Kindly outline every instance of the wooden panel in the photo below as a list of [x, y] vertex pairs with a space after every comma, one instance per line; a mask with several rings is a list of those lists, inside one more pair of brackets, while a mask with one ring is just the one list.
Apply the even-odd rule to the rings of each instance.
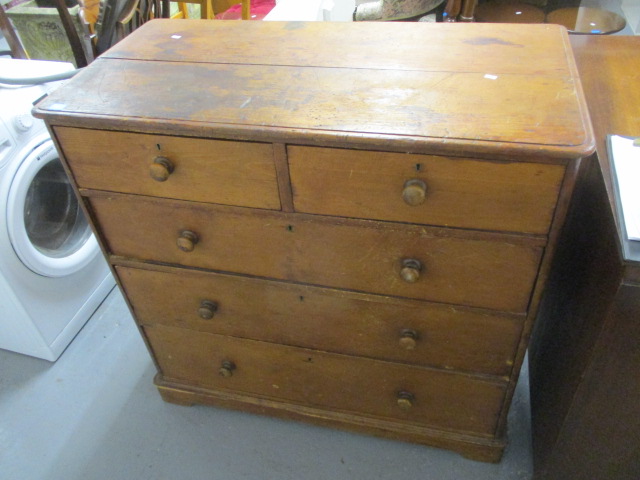
[[[465, 233], [364, 221], [338, 221], [321, 217], [290, 214], [277, 214], [183, 202], [114, 195], [92, 197], [91, 202], [102, 231], [106, 232], [110, 252], [121, 256], [254, 275], [405, 297], [484, 307], [507, 311], [522, 312], [526, 310], [541, 255], [541, 248], [508, 242], [508, 238], [485, 235], [483, 240], [446, 236]], [[401, 280], [400, 273], [404, 259], [417, 259], [423, 264], [423, 271], [415, 284]], [[180, 233], [186, 230], [195, 232], [200, 239], [191, 253], [182, 252], [176, 245]]]
[[[504, 376], [510, 373], [522, 326], [522, 317], [499, 316], [460, 307], [454, 307], [277, 282], [232, 276], [165, 268], [161, 272], [117, 266], [117, 271], [140, 324], [160, 324], [334, 352], [402, 362]], [[203, 319], [197, 314], [202, 302], [209, 300], [218, 305], [212, 319]], [[408, 350], [399, 344], [403, 331], [409, 329], [417, 334], [415, 348]]]
[[630, 277], [634, 279], [638, 263], [624, 257], [621, 247], [621, 235], [614, 208], [609, 161], [605, 142], [607, 134], [637, 135], [640, 92], [637, 88], [640, 63], [640, 37], [597, 36], [572, 36], [576, 55], [598, 141], [597, 157], [584, 164], [560, 242], [546, 293], [541, 302], [540, 317], [533, 332], [529, 351], [534, 464], [536, 479], [545, 480], [612, 478], [619, 480], [635, 480], [640, 478], [640, 375], [640, 350], [637, 343], [640, 338], [640, 288], [625, 283]]
[[595, 42], [588, 38], [572, 40], [585, 88], [589, 95], [589, 108], [593, 121], [593, 127], [597, 135], [597, 154], [608, 195], [608, 199], [618, 231], [614, 234], [622, 247], [622, 257], [627, 263], [624, 277], [626, 282], [640, 283], [640, 249], [635, 241], [630, 241], [620, 232], [624, 231], [620, 224], [621, 215], [620, 208], [616, 203], [612, 179], [612, 171], [607, 144], [607, 135], [614, 134], [635, 137], [640, 135], [639, 119], [640, 91], [637, 87], [639, 79], [640, 55], [638, 56], [639, 36], [599, 36], [599, 41]]
[[[280, 204], [272, 146], [268, 144], [209, 140], [157, 135], [149, 135], [58, 127], [54, 131], [64, 150], [64, 154], [79, 187], [217, 203], [273, 209], [280, 209]], [[153, 179], [150, 174], [150, 167], [159, 156], [169, 159], [174, 169], [166, 181], [160, 182]]]
[[176, 22], [157, 20], [146, 24], [136, 31], [135, 39], [125, 38], [101, 57], [175, 61], [179, 62], [253, 64], [320, 66], [432, 71], [462, 71], [499, 74], [515, 73], [527, 75], [537, 74], [567, 76], [571, 73], [567, 67], [566, 32], [556, 25], [531, 25], [526, 29], [513, 25], [483, 25], [479, 24], [449, 25], [379, 22], [374, 25], [368, 23], [260, 22], [244, 25], [232, 22], [206, 22], [194, 21]]
[[[125, 128], [140, 118], [174, 123], [189, 122], [244, 130], [244, 134], [269, 130], [274, 141], [291, 130], [316, 130], [322, 132], [347, 132], [347, 136], [369, 136], [374, 142], [380, 134], [432, 138], [434, 143], [442, 143], [442, 139], [469, 139], [475, 143], [490, 142], [495, 149], [516, 148], [539, 156], [563, 146], [563, 156], [579, 156], [592, 150], [591, 139], [576, 92], [576, 85], [564, 77], [505, 74], [495, 79], [479, 73], [434, 71], [428, 72], [344, 68], [256, 65], [154, 62], [132, 60], [98, 59], [91, 64], [92, 76], [80, 75], [72, 79], [76, 95], [72, 97], [55, 91], [37, 106], [44, 115], [62, 110], [100, 117], [113, 123], [113, 129]], [[164, 92], [168, 85], [188, 85], [192, 88], [174, 88], [158, 101], [159, 92]], [[95, 77], [102, 78], [97, 92]], [[480, 90], [483, 95], [469, 95]]]
[[153, 380], [163, 400], [174, 404], [191, 406], [195, 404], [210, 405], [222, 408], [231, 408], [262, 415], [268, 415], [288, 420], [302, 421], [330, 428], [336, 428], [371, 435], [452, 450], [471, 460], [496, 463], [500, 461], [506, 442], [505, 436], [489, 437], [482, 435], [453, 432], [416, 424], [410, 424], [392, 419], [364, 416], [354, 412], [343, 412], [338, 410], [302, 405], [275, 399], [269, 399], [232, 391], [204, 389], [171, 381], [167, 381], [158, 373]]
[[[410, 366], [234, 338], [176, 328], [148, 325], [144, 330], [149, 339], [162, 373], [165, 379], [186, 382], [200, 387], [242, 392], [270, 398], [283, 399], [303, 404], [355, 412], [365, 415], [391, 418], [413, 424], [425, 424], [440, 428], [492, 435], [505, 392], [503, 384], [469, 376]], [[403, 411], [397, 404], [397, 394], [402, 391], [410, 392], [415, 397], [412, 408]], [[231, 361], [236, 367], [230, 377], [222, 377], [218, 371], [224, 361]]]
[[557, 440], [558, 448], [554, 451], [545, 479], [557, 479], [570, 478], [578, 480], [589, 480], [593, 478], [614, 478], [618, 480], [637, 480], [640, 475], [640, 409], [637, 401], [640, 396], [640, 377], [637, 372], [640, 365], [640, 350], [637, 343], [640, 338], [640, 288], [622, 284], [612, 301], [607, 317], [603, 318], [602, 329], [584, 369], [574, 372], [581, 376], [581, 381], [573, 397], [570, 409], [562, 423], [561, 434]]
[[[322, 214], [483, 229], [546, 234], [550, 227], [565, 169], [559, 165], [512, 162], [491, 162], [460, 158], [289, 146], [288, 155], [296, 211]], [[405, 182], [412, 179], [422, 179], [428, 188], [424, 203], [414, 206], [406, 204], [402, 195]]]
[[640, 105], [640, 89], [638, 89], [638, 72], [640, 68], [640, 57], [637, 53], [639, 44], [636, 36], [604, 36], [574, 35], [571, 39], [581, 76], [581, 80], [588, 95], [590, 112], [596, 136], [598, 154], [606, 186], [612, 203], [614, 197], [611, 180], [611, 173], [606, 144], [606, 135], [613, 134], [635, 137], [639, 135], [638, 120], [638, 105]]

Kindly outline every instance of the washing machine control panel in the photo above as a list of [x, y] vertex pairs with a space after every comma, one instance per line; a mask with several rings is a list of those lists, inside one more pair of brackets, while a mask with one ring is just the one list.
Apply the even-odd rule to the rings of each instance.
[[13, 124], [17, 131], [21, 133], [26, 132], [32, 129], [34, 125], [35, 121], [34, 117], [30, 114], [20, 114], [13, 118]]
[[13, 115], [4, 115], [0, 116], [0, 168], [10, 161], [23, 148], [34, 139], [47, 131], [43, 121], [32, 116], [29, 110], [15, 111], [14, 109]]
[[[48, 82], [50, 83], [28, 86], [0, 85], [0, 137], [0, 170], [29, 143], [47, 131], [43, 120], [34, 118], [31, 114], [33, 104], [45, 94], [58, 86], [63, 82]], [[16, 78], [29, 77], [39, 77], [73, 70], [73, 65], [65, 62], [7, 59], [2, 58], [0, 62], [0, 71]]]
[[47, 130], [43, 121], [32, 116], [31, 111], [34, 101], [43, 95], [45, 89], [41, 86], [33, 86], [17, 88], [6, 88], [0, 87], [0, 104], [9, 107], [1, 109], [0, 114], [0, 169], [14, 156], [33, 139]]

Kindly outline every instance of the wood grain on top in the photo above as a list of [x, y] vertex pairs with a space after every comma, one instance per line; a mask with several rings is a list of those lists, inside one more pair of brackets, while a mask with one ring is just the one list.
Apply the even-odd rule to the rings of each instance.
[[535, 153], [554, 147], [566, 150], [568, 156], [579, 156], [592, 151], [592, 138], [578, 80], [573, 76], [574, 64], [561, 38], [564, 30], [551, 26], [520, 27], [475, 25], [462, 26], [389, 24], [343, 25], [330, 23], [192, 22], [153, 21], [142, 27], [38, 106], [41, 117], [78, 114], [104, 117], [115, 123], [108, 128], [124, 128], [142, 120], [197, 123], [267, 132], [276, 140], [288, 132], [313, 130], [343, 137], [363, 136], [379, 143], [383, 135], [401, 136], [440, 144], [455, 140], [479, 143], [492, 142], [497, 150], [513, 144]]
[[567, 43], [563, 28], [553, 25], [531, 25], [524, 29], [520, 26], [468, 24], [463, 25], [383, 22], [379, 23], [305, 22], [254, 22], [245, 25], [240, 22], [203, 22], [199, 20], [174, 21], [158, 20], [147, 23], [135, 36], [127, 37], [101, 57], [186, 62], [283, 65], [431, 71], [462, 71], [495, 74], [549, 74], [570, 75], [566, 50], [560, 46]]
[[614, 198], [606, 140], [607, 135], [612, 134], [635, 137], [640, 135], [640, 63], [640, 57], [637, 52], [640, 45], [638, 37], [630, 36], [603, 36], [596, 41], [589, 35], [572, 37], [571, 42], [574, 47], [576, 61], [580, 69], [582, 81], [589, 94], [589, 108], [593, 122], [593, 128], [596, 134], [598, 157], [602, 166], [602, 174], [613, 206]]

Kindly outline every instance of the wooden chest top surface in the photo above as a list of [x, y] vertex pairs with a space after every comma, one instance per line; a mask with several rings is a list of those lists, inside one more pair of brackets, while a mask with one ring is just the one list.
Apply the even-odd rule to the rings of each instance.
[[480, 152], [516, 153], [561, 158], [576, 158], [593, 150], [593, 137], [565, 30], [553, 25], [516, 26], [512, 25], [389, 23], [340, 24], [336, 23], [223, 22], [157, 20], [147, 23], [38, 105], [36, 113], [54, 123], [62, 116], [67, 124], [75, 119], [81, 127], [94, 118], [93, 127], [142, 131], [161, 130], [178, 134], [289, 142], [313, 137], [317, 143], [337, 141], [343, 146], [370, 148], [394, 141], [398, 148], [413, 151], [432, 149], [449, 153]]

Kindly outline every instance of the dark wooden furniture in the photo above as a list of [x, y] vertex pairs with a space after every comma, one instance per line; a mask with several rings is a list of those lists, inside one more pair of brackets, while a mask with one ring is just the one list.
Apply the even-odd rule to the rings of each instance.
[[453, 449], [473, 458], [497, 462], [503, 450], [507, 413], [554, 248], [582, 157], [593, 151], [592, 135], [565, 30], [551, 26], [526, 27], [469, 25], [378, 24], [151, 21], [93, 63], [88, 69], [37, 106], [37, 114], [46, 120], [158, 368], [157, 386], [165, 400], [180, 403], [201, 402], [292, 418]]
[[541, 303], [541, 317], [534, 332], [530, 349], [530, 374], [535, 470], [535, 478], [549, 480], [640, 479], [640, 295], [640, 245], [626, 241], [617, 223], [618, 208], [614, 199], [609, 161], [605, 140], [607, 134], [640, 136], [640, 93], [638, 78], [640, 67], [640, 37], [603, 37], [579, 36], [571, 39], [585, 91], [597, 140], [597, 157], [585, 163], [549, 279], [549, 285]]

